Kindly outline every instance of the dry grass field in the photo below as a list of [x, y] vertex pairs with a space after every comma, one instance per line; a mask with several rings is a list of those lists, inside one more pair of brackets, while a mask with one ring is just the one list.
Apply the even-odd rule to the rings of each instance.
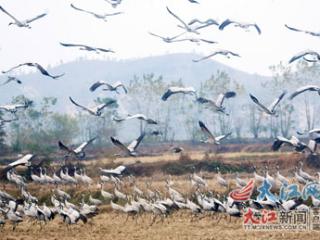
[[39, 226], [33, 223], [24, 222], [18, 226], [15, 232], [12, 231], [10, 226], [6, 226], [0, 233], [0, 239], [5, 240], [34, 240], [39, 239], [47, 240], [90, 239], [94, 240], [105, 239], [133, 240], [142, 239], [153, 239], [157, 240], [174, 239], [188, 239], [192, 240], [199, 239], [231, 239], [235, 240], [258, 239], [298, 239], [319, 240], [320, 233], [316, 232], [258, 232], [246, 231], [242, 229], [242, 224], [240, 219], [229, 221], [229, 218], [223, 219], [217, 224], [216, 216], [207, 216], [200, 219], [195, 218], [191, 221], [191, 215], [186, 212], [174, 214], [170, 216], [163, 222], [157, 222], [150, 227], [151, 216], [147, 215], [140, 217], [137, 221], [130, 219], [126, 220], [126, 216], [105, 211], [86, 224], [79, 223], [78, 225], [68, 227], [63, 224], [59, 218], [48, 224], [41, 229]]
[[[168, 216], [163, 222], [159, 219], [151, 226], [152, 214], [144, 214], [136, 219], [129, 218], [124, 214], [113, 212], [108, 203], [99, 208], [101, 212], [86, 224], [81, 222], [76, 225], [66, 226], [59, 215], [52, 221], [40, 228], [40, 225], [34, 222], [25, 221], [18, 225], [15, 231], [12, 231], [12, 226], [8, 223], [0, 232], [0, 240], [27, 240], [44, 239], [48, 240], [77, 239], [123, 239], [127, 240], [140, 239], [231, 239], [235, 240], [248, 239], [320, 239], [320, 232], [276, 232], [264, 231], [256, 232], [243, 230], [242, 219], [232, 218], [230, 222], [229, 217], [217, 214], [213, 215], [202, 215], [195, 217], [187, 210], [179, 211]], [[267, 162], [271, 167], [271, 174], [275, 174], [275, 165], [280, 164], [282, 172], [289, 174], [302, 156], [290, 153], [234, 153], [205, 155], [198, 152], [187, 153], [191, 163], [202, 161], [206, 158], [214, 158], [222, 164], [245, 166], [254, 165], [262, 169]], [[93, 177], [96, 182], [98, 181], [98, 167], [122, 164], [148, 166], [156, 169], [167, 163], [181, 162], [180, 155], [167, 154], [159, 156], [151, 156], [134, 158], [102, 159], [85, 162], [88, 175]], [[161, 171], [154, 170], [152, 176], [136, 176], [136, 184], [140, 189], [145, 190], [146, 182], [152, 182], [152, 188], [165, 194], [165, 179], [169, 176]], [[79, 202], [82, 193], [99, 197], [99, 186], [94, 184], [88, 188], [84, 186], [78, 187], [66, 187], [62, 189], [72, 194], [75, 202]], [[189, 173], [171, 177], [175, 184], [174, 188], [180, 191], [186, 196], [191, 197], [192, 189], [188, 179]], [[214, 172], [201, 171], [202, 176], [208, 181], [208, 190], [221, 194], [227, 194], [234, 186], [232, 180], [228, 189], [223, 189], [216, 184]], [[31, 183], [28, 188], [31, 193], [39, 197], [40, 201], [45, 201], [49, 203], [48, 197], [54, 187], [40, 186]], [[0, 187], [13, 194], [17, 194], [17, 190], [10, 184], [5, 184]], [[250, 171], [239, 174], [243, 178], [249, 179], [253, 175]], [[225, 173], [224, 177], [231, 180], [235, 177], [235, 173]], [[127, 184], [123, 187], [123, 192], [130, 192], [131, 185]], [[105, 191], [113, 188], [112, 184], [106, 184]], [[315, 172], [316, 171], [306, 167], [307, 171]], [[222, 216], [221, 221], [217, 221]]]

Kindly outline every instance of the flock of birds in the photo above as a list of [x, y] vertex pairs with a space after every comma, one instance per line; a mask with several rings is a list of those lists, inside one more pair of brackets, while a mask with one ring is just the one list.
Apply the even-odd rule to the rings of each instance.
[[[230, 188], [235, 186], [241, 189], [247, 188], [250, 183], [249, 178], [240, 177], [238, 173], [231, 175], [227, 178], [222, 176], [218, 167], [214, 179], [205, 177], [194, 172], [188, 176], [186, 184], [179, 189], [179, 185], [174, 182], [170, 176], [162, 183], [154, 184], [150, 181], [138, 182], [134, 176], [127, 174], [128, 170], [125, 166], [121, 165], [113, 169], [100, 169], [100, 178], [95, 180], [86, 175], [84, 168], [72, 167], [74, 169], [63, 167], [49, 177], [46, 168], [40, 168], [38, 173], [32, 172], [32, 161], [33, 155], [29, 154], [6, 166], [6, 176], [9, 182], [19, 187], [19, 195], [15, 197], [3, 190], [0, 191], [0, 212], [5, 217], [0, 219], [0, 227], [11, 221], [13, 231], [21, 221], [34, 220], [41, 228], [58, 216], [67, 225], [77, 224], [80, 220], [84, 223], [98, 214], [102, 206], [107, 205], [116, 213], [126, 215], [126, 222], [130, 216], [134, 221], [146, 214], [152, 216], [150, 226], [159, 221], [163, 222], [166, 217], [178, 211], [186, 211], [191, 213], [191, 221], [213, 214], [218, 224], [222, 218], [233, 217], [238, 218], [245, 212], [250, 210], [254, 213], [259, 213], [262, 209], [288, 211], [295, 210], [307, 211], [312, 207], [320, 207], [320, 200], [311, 195], [311, 201], [306, 201], [299, 197], [286, 200], [262, 199], [252, 198], [244, 202], [235, 201], [229, 194]], [[259, 175], [255, 169], [251, 178], [255, 180], [257, 186], [266, 180], [271, 184], [272, 189], [275, 193], [282, 187], [294, 183], [303, 186], [308, 183], [320, 183], [320, 171], [317, 177], [313, 176], [303, 170], [303, 163], [300, 161], [300, 167], [297, 166], [293, 177], [289, 179], [281, 174], [278, 166], [274, 177], [270, 175], [267, 166], [263, 175]], [[40, 203], [38, 198], [30, 193], [26, 188], [32, 184], [38, 186], [50, 186], [50, 202]], [[76, 187], [85, 185], [89, 190], [89, 195], [82, 194], [80, 199], [67, 192]], [[30, 182], [16, 172], [16, 167], [22, 165], [31, 167]], [[93, 189], [95, 193], [94, 198], [91, 193]]]
[[[8, 165], [3, 171], [8, 181], [16, 185], [19, 189], [20, 195], [15, 197], [4, 191], [0, 191], [0, 211], [5, 218], [0, 218], [0, 225], [4, 225], [8, 221], [13, 222], [13, 230], [18, 223], [30, 218], [42, 224], [53, 220], [56, 215], [60, 215], [65, 224], [77, 224], [80, 220], [85, 223], [92, 217], [98, 214], [100, 205], [107, 203], [116, 211], [124, 213], [135, 218], [146, 212], [153, 214], [152, 225], [159, 216], [162, 220], [168, 215], [180, 209], [187, 209], [195, 215], [205, 212], [224, 213], [228, 216], [240, 217], [245, 209], [256, 211], [263, 209], [280, 209], [288, 211], [294, 209], [309, 209], [308, 204], [300, 199], [294, 199], [276, 202], [269, 200], [260, 201], [252, 199], [246, 203], [240, 203], [236, 202], [226, 195], [221, 196], [208, 190], [208, 181], [194, 172], [189, 178], [192, 190], [188, 193], [182, 193], [174, 188], [174, 183], [170, 178], [166, 182], [166, 191], [160, 191], [148, 183], [144, 191], [140, 189], [133, 176], [124, 177], [125, 166], [119, 166], [114, 169], [100, 169], [101, 175], [99, 180], [101, 197], [97, 199], [90, 195], [88, 199], [84, 196], [79, 204], [71, 203], [72, 197], [62, 187], [83, 185], [92, 186], [96, 182], [87, 175], [84, 168], [70, 168], [63, 166], [51, 175], [47, 173], [47, 169], [40, 166], [34, 167], [32, 163], [34, 155], [28, 154]], [[168, 13], [176, 19], [182, 32], [172, 37], [165, 37], [149, 32], [153, 36], [161, 39], [167, 43], [188, 41], [198, 43], [216, 44], [216, 42], [198, 37], [202, 29], [215, 25], [222, 31], [230, 26], [239, 27], [246, 30], [255, 29], [258, 34], [262, 33], [260, 27], [254, 23], [244, 23], [228, 19], [220, 23], [212, 19], [205, 20], [193, 19], [187, 23], [167, 7]], [[161, 97], [162, 101], [170, 101], [171, 96], [181, 94], [194, 96], [196, 104], [204, 105], [219, 113], [229, 115], [224, 104], [225, 100], [236, 97], [236, 91], [227, 91], [218, 95], [216, 100], [209, 99], [198, 95], [196, 90], [192, 87], [170, 86]], [[309, 151], [315, 155], [317, 145], [320, 141], [320, 129], [313, 129], [307, 132], [297, 134], [308, 136], [309, 144], [304, 143], [295, 136], [288, 139], [279, 135], [272, 145], [273, 150], [278, 150], [284, 145], [288, 145], [298, 152]], [[38, 198], [32, 195], [28, 190], [28, 185], [30, 183], [52, 186], [51, 205], [49, 208], [45, 203], [40, 204]], [[18, 111], [26, 110], [32, 103], [26, 101], [21, 103], [1, 105], [0, 112], [11, 114], [9, 119], [0, 119], [0, 127], [8, 123], [18, 120]], [[84, 159], [86, 155], [85, 149], [97, 138], [92, 138], [77, 147], [68, 146], [61, 141], [58, 142], [59, 149], [64, 152], [66, 157], [78, 159]], [[140, 153], [137, 150], [145, 135], [150, 133], [144, 132], [128, 146], [112, 135], [110, 141], [127, 156], [136, 156]], [[285, 91], [268, 106], [264, 104], [254, 95], [250, 94], [250, 98], [263, 114], [278, 117], [277, 108], [288, 92]], [[111, 99], [94, 107], [84, 106], [69, 96], [70, 102], [78, 109], [86, 112], [96, 117], [101, 117], [105, 109], [117, 103], [117, 99]], [[102, 90], [115, 92], [119, 94], [129, 94], [125, 84], [118, 82], [114, 83], [99, 81], [88, 87], [90, 91]], [[210, 144], [218, 144], [231, 135], [231, 131], [218, 137], [213, 134], [203, 121], [198, 121], [199, 127], [205, 137], [202, 142]], [[141, 113], [123, 115], [115, 114], [112, 119], [116, 122], [123, 122], [133, 119], [145, 121], [147, 125], [158, 125], [158, 121], [148, 117]], [[46, 12], [37, 16], [26, 20], [19, 20], [1, 6], [0, 10], [14, 21], [9, 23], [18, 27], [31, 28], [32, 23], [45, 17]], [[2, 74], [7, 74], [21, 67], [34, 67], [42, 74], [50, 78], [55, 79], [63, 77], [64, 73], [53, 75], [38, 63], [29, 62], [16, 65]], [[265, 175], [261, 176], [254, 172], [254, 177], [257, 182], [267, 179], [274, 187], [291, 182], [277, 171], [276, 177], [271, 177], [266, 169]], [[114, 53], [113, 49], [99, 48], [77, 43], [60, 43], [62, 46], [98, 53]], [[308, 62], [315, 62], [320, 60], [319, 53], [308, 50], [291, 57], [289, 64], [301, 58]], [[301, 166], [295, 173], [295, 179], [302, 184], [318, 180], [304, 171]], [[290, 100], [305, 92], [317, 92], [320, 96], [320, 86], [308, 85], [298, 89], [289, 96]], [[105, 21], [110, 17], [124, 13], [98, 14], [70, 4], [75, 11], [86, 13]], [[199, 59], [194, 59], [193, 62], [199, 62], [217, 55], [241, 57], [239, 54], [226, 50], [217, 50], [212, 53]], [[224, 179], [217, 168], [216, 182], [222, 187], [229, 191], [230, 180]], [[30, 182], [16, 172], [16, 168], [22, 165], [30, 168]], [[318, 37], [320, 33], [301, 30], [285, 25], [289, 30], [303, 33]], [[237, 175], [234, 183], [239, 187], [245, 187], [248, 182]], [[7, 79], [3, 84], [14, 82], [21, 84], [21, 80], [16, 77], [7, 75]], [[105, 0], [115, 8], [123, 2], [120, 0]], [[320, 206], [320, 200], [312, 197], [312, 206]], [[110, 184], [114, 188], [110, 191], [104, 190], [104, 184]], [[172, 152], [183, 152], [182, 147], [172, 147]], [[181, 38], [187, 33], [193, 34], [197, 37]], [[158, 135], [162, 132], [158, 130], [151, 130], [150, 134]], [[194, 0], [189, 0], [190, 3], [200, 4]]]

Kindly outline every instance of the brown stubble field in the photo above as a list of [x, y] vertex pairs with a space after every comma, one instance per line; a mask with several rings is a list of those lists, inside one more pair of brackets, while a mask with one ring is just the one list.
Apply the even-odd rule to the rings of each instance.
[[[10, 240], [59, 239], [124, 239], [128, 240], [137, 239], [235, 239], [320, 239], [320, 233], [314, 232], [256, 232], [242, 230], [242, 219], [230, 218], [223, 215], [202, 215], [195, 217], [188, 211], [178, 211], [168, 216], [163, 222], [159, 219], [151, 226], [152, 214], [144, 214], [136, 219], [129, 218], [124, 214], [113, 212], [108, 202], [100, 208], [100, 213], [86, 224], [81, 223], [71, 226], [66, 226], [60, 217], [56, 216], [55, 220], [41, 227], [35, 222], [25, 221], [18, 225], [13, 233], [11, 224], [7, 224], [0, 232], [0, 240]], [[275, 174], [275, 166], [280, 163], [281, 171], [292, 175], [291, 171], [301, 158], [301, 156], [290, 153], [232, 153], [223, 154], [218, 158], [221, 163], [234, 165], [241, 164], [256, 165], [258, 169], [262, 169], [267, 164], [271, 165], [271, 173]], [[106, 158], [85, 162], [88, 175], [91, 176], [98, 173], [97, 168], [113, 165], [128, 164], [150, 165], [156, 168], [165, 162], [181, 161], [179, 155], [167, 154], [166, 155], [145, 157], [112, 159]], [[140, 189], [145, 190], [146, 182], [150, 182], [152, 190], [158, 190], [165, 195], [165, 180], [169, 176], [161, 171], [153, 171], [152, 176], [142, 176], [136, 177], [136, 184]], [[61, 187], [72, 195], [76, 198], [75, 202], [80, 201], [82, 193], [98, 197], [100, 188], [96, 183], [88, 187], [84, 186], [76, 187]], [[187, 197], [191, 197], [192, 190], [188, 178], [189, 174], [171, 177], [175, 183], [174, 188], [180, 191]], [[200, 173], [208, 180], [208, 189], [221, 195], [226, 194], [235, 184], [231, 181], [229, 189], [224, 189], [218, 186], [215, 180], [215, 172], [204, 172]], [[40, 186], [33, 184], [29, 184], [29, 190], [33, 194], [48, 202], [48, 196], [54, 187]], [[203, 160], [205, 154], [197, 152], [191, 152], [189, 157], [194, 161]], [[7, 191], [13, 194], [18, 193], [11, 184], [0, 187], [5, 187]], [[253, 176], [251, 172], [244, 172], [239, 175], [247, 179]], [[227, 173], [223, 176], [230, 180], [234, 178], [235, 173]], [[121, 191], [130, 192], [130, 187], [127, 183]], [[110, 183], [103, 188], [110, 191], [113, 187]], [[315, 174], [315, 170], [306, 167], [306, 170]], [[98, 182], [98, 176], [94, 175], [94, 181]]]
[[7, 240], [28, 240], [45, 239], [49, 240], [64, 239], [117, 239], [121, 240], [148, 239], [193, 239], [245, 239], [303, 239], [314, 240], [319, 239], [320, 233], [316, 232], [258, 232], [246, 231], [242, 229], [242, 223], [240, 219], [232, 219], [230, 223], [229, 218], [223, 217], [217, 225], [217, 216], [206, 216], [202, 218], [192, 218], [191, 214], [187, 212], [179, 212], [172, 215], [165, 219], [164, 222], [158, 221], [150, 227], [151, 215], [140, 216], [137, 220], [130, 219], [126, 220], [126, 216], [122, 214], [111, 213], [107, 209], [86, 224], [80, 223], [77, 225], [66, 227], [58, 218], [44, 226], [40, 230], [40, 226], [34, 223], [24, 222], [19, 225], [14, 232], [8, 224], [0, 233], [0, 239]]

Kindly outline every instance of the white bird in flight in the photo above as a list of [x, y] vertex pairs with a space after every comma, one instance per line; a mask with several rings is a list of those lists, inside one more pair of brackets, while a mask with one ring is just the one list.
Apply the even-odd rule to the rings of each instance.
[[197, 98], [197, 102], [201, 103], [202, 104], [208, 104], [213, 107], [216, 111], [224, 113], [227, 115], [230, 115], [224, 111], [226, 110], [224, 106], [223, 107], [224, 99], [232, 98], [236, 96], [236, 93], [232, 91], [230, 91], [223, 93], [219, 94], [216, 101], [211, 100], [206, 98], [201, 97]]
[[92, 51], [98, 54], [100, 54], [100, 52], [110, 53], [114, 53], [114, 51], [110, 49], [101, 48], [93, 47], [87, 45], [81, 44], [62, 43], [60, 41], [60, 45], [64, 46], [65, 47], [77, 47], [80, 49], [78, 50], [83, 50], [92, 52]]
[[178, 87], [172, 86], [174, 87], [169, 87], [168, 89], [163, 95], [161, 99], [164, 101], [165, 101], [172, 95], [180, 93], [187, 94], [195, 95], [196, 97], [196, 92], [194, 88], [192, 87]]
[[58, 142], [59, 148], [69, 154], [73, 154], [75, 156], [80, 159], [83, 159], [86, 155], [84, 151], [87, 146], [93, 142], [96, 138], [95, 136], [95, 138], [91, 138], [91, 139], [81, 144], [81, 145], [74, 149], [68, 147], [60, 141]]
[[25, 27], [30, 29], [31, 28], [30, 23], [47, 15], [47, 13], [44, 13], [37, 16], [33, 18], [24, 20], [21, 21], [16, 18], [2, 7], [3, 6], [0, 6], [0, 10], [6, 14], [11, 18], [15, 21], [14, 22], [10, 22], [9, 25], [15, 25], [19, 27]]
[[117, 122], [121, 122], [126, 120], [135, 119], [135, 118], [141, 120], [142, 120], [149, 124], [158, 124], [157, 121], [154, 120], [145, 116], [144, 114], [133, 114], [135, 115], [128, 114], [126, 117], [122, 118], [117, 117], [113, 117], [113, 120]]
[[38, 63], [34, 63], [29, 62], [27, 63], [20, 64], [16, 66], [15, 66], [10, 69], [6, 71], [2, 71], [2, 73], [7, 74], [5, 73], [11, 72], [11, 71], [21, 67], [24, 66], [34, 67], [38, 69], [41, 73], [42, 74], [49, 77], [53, 79], [56, 79], [61, 77], [64, 76], [64, 73], [59, 75], [52, 75], [44, 68], [39, 64]]
[[127, 155], [132, 156], [137, 156], [137, 154], [136, 150], [143, 138], [144, 138], [145, 134], [146, 133], [142, 133], [137, 139], [133, 141], [127, 146], [126, 146], [122, 143], [116, 138], [111, 136], [111, 139], [112, 143], [126, 153]]
[[70, 4], [70, 6], [74, 9], [78, 11], [84, 12], [90, 14], [99, 19], [101, 19], [105, 21], [106, 22], [108, 17], [114, 16], [117, 15], [124, 13], [122, 12], [109, 13], [100, 14], [90, 11], [83, 9], [80, 8], [75, 6], [74, 4]]
[[[300, 52], [295, 55], [289, 60], [289, 64], [301, 58], [303, 58], [305, 61], [310, 62], [316, 62], [320, 61], [320, 54], [318, 52], [311, 50], [307, 50]], [[308, 58], [306, 57], [312, 57], [312, 59]]]
[[90, 108], [88, 107], [83, 106], [77, 103], [70, 97], [69, 96], [70, 101], [76, 106], [85, 111], [86, 111], [92, 115], [97, 116], [99, 116], [98, 117], [102, 115], [102, 111], [104, 108], [113, 104], [116, 103], [116, 100], [112, 99], [111, 98], [108, 102], [100, 104], [96, 106]]
[[247, 30], [250, 28], [248, 27], [253, 27], [257, 30], [258, 34], [261, 34], [261, 30], [257, 24], [255, 23], [243, 23], [235, 21], [228, 19], [227, 19], [221, 23], [219, 27], [219, 30], [225, 30], [223, 29], [231, 24], [234, 24], [235, 27], [239, 27]]
[[307, 91], [313, 91], [318, 93], [319, 96], [320, 94], [320, 87], [315, 85], [307, 85], [299, 88], [294, 92], [290, 95], [289, 99], [291, 100], [300, 94]]
[[191, 60], [194, 62], [198, 62], [208, 59], [217, 55], [223, 55], [227, 57], [227, 58], [231, 58], [229, 57], [232, 56], [240, 57], [240, 55], [231, 51], [227, 50], [217, 50], [212, 53], [199, 59], [195, 59]]
[[202, 121], [199, 121], [199, 125], [203, 133], [207, 136], [207, 140], [203, 141], [206, 143], [209, 143], [219, 145], [221, 140], [225, 139], [226, 138], [231, 135], [231, 132], [224, 135], [219, 136], [215, 137], [205, 125]]
[[282, 100], [286, 93], [286, 91], [283, 91], [280, 96], [273, 101], [269, 107], [267, 107], [261, 103], [259, 101], [256, 97], [251, 94], [249, 94], [253, 102], [258, 105], [260, 111], [261, 111], [269, 115], [275, 115], [276, 117], [276, 109], [280, 102]]
[[118, 93], [118, 88], [122, 88], [127, 95], [127, 89], [124, 84], [118, 81], [112, 84], [108, 83], [104, 81], [97, 81], [99, 82], [95, 82], [90, 88], [90, 91], [94, 91], [98, 88], [102, 86], [106, 86], [107, 87], [102, 90], [107, 91], [114, 91]]

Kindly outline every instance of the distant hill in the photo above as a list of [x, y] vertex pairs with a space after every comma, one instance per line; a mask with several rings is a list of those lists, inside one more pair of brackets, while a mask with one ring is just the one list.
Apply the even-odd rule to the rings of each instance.
[[[129, 81], [135, 75], [140, 76], [143, 74], [153, 73], [156, 75], [162, 75], [165, 81], [169, 81], [182, 79], [185, 84], [197, 88], [201, 82], [205, 81], [214, 73], [218, 70], [222, 70], [228, 73], [231, 78], [244, 85], [248, 91], [261, 92], [260, 82], [271, 79], [269, 77], [251, 74], [232, 68], [228, 66], [212, 60], [208, 60], [197, 64], [191, 60], [200, 56], [193, 54], [168, 54], [170, 55], [155, 56], [138, 59], [118, 61], [108, 60], [81, 60], [62, 64], [50, 69], [52, 74], [67, 73], [60, 79], [55, 80], [47, 78], [36, 72], [31, 74], [21, 75], [18, 77], [23, 81], [23, 85], [11, 84], [0, 87], [0, 104], [8, 103], [12, 97], [23, 93], [35, 101], [45, 96], [51, 96], [59, 98], [57, 110], [61, 111], [65, 111], [71, 108], [69, 103], [68, 96], [72, 96], [76, 99], [81, 99], [81, 103], [87, 104], [98, 95], [95, 93], [91, 93], [88, 89], [91, 84], [98, 80], [107, 80], [111, 82], [120, 80], [125, 83]], [[1, 75], [0, 79], [2, 82], [5, 78]]]

